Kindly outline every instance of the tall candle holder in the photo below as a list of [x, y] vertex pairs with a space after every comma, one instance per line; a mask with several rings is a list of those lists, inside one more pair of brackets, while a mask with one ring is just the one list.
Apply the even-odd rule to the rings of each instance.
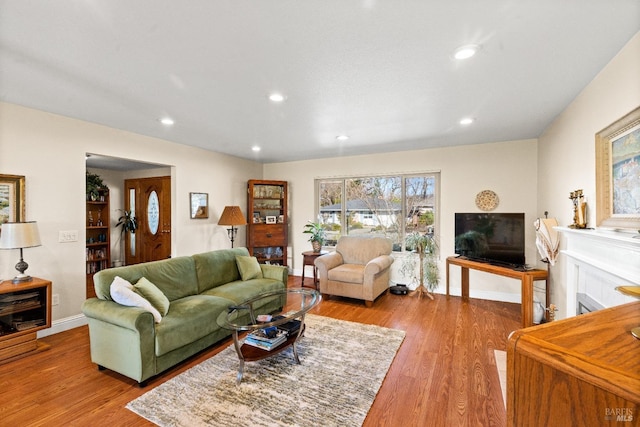
[[573, 224], [569, 225], [569, 228], [579, 229], [583, 229], [587, 228], [586, 215], [586, 202], [584, 199], [583, 191], [581, 188], [570, 193], [569, 199], [573, 201], [574, 211]]

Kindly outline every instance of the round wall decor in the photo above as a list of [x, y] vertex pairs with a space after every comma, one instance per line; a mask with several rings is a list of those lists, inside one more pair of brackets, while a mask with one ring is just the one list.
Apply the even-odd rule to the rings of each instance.
[[476, 202], [476, 206], [480, 209], [484, 211], [489, 211], [493, 210], [497, 207], [499, 203], [499, 199], [497, 195], [494, 191], [488, 190], [483, 190], [477, 194], [475, 202]]

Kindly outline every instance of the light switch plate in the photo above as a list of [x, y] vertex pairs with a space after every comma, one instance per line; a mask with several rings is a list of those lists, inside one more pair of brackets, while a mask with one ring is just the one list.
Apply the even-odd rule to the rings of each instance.
[[64, 243], [73, 242], [77, 242], [78, 240], [78, 231], [76, 230], [68, 230], [66, 231], [59, 231], [59, 242]]

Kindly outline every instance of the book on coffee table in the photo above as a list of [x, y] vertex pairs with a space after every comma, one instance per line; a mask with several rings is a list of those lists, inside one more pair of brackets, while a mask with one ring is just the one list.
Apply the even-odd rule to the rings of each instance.
[[285, 331], [278, 330], [276, 329], [274, 333], [266, 333], [264, 329], [259, 329], [254, 331], [247, 335], [244, 342], [248, 345], [259, 348], [269, 351], [274, 348], [286, 341], [287, 335]]

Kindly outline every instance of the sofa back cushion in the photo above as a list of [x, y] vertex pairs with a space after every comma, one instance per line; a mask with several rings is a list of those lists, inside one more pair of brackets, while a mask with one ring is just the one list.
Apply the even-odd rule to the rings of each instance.
[[112, 300], [110, 293], [110, 285], [117, 275], [135, 285], [143, 276], [163, 292], [170, 302], [180, 298], [198, 293], [197, 286], [197, 279], [193, 257], [184, 256], [170, 259], [101, 270], [94, 275], [94, 285], [97, 297], [101, 299]]
[[390, 239], [379, 237], [364, 237], [342, 236], [339, 240], [336, 246], [336, 251], [342, 255], [344, 264], [356, 264], [365, 265], [371, 260], [381, 255], [389, 255], [392, 250], [392, 243]]
[[219, 250], [193, 255], [198, 286], [198, 294], [205, 291], [224, 284], [241, 279], [236, 260], [236, 256], [249, 256], [247, 248], [242, 247], [238, 248]]

